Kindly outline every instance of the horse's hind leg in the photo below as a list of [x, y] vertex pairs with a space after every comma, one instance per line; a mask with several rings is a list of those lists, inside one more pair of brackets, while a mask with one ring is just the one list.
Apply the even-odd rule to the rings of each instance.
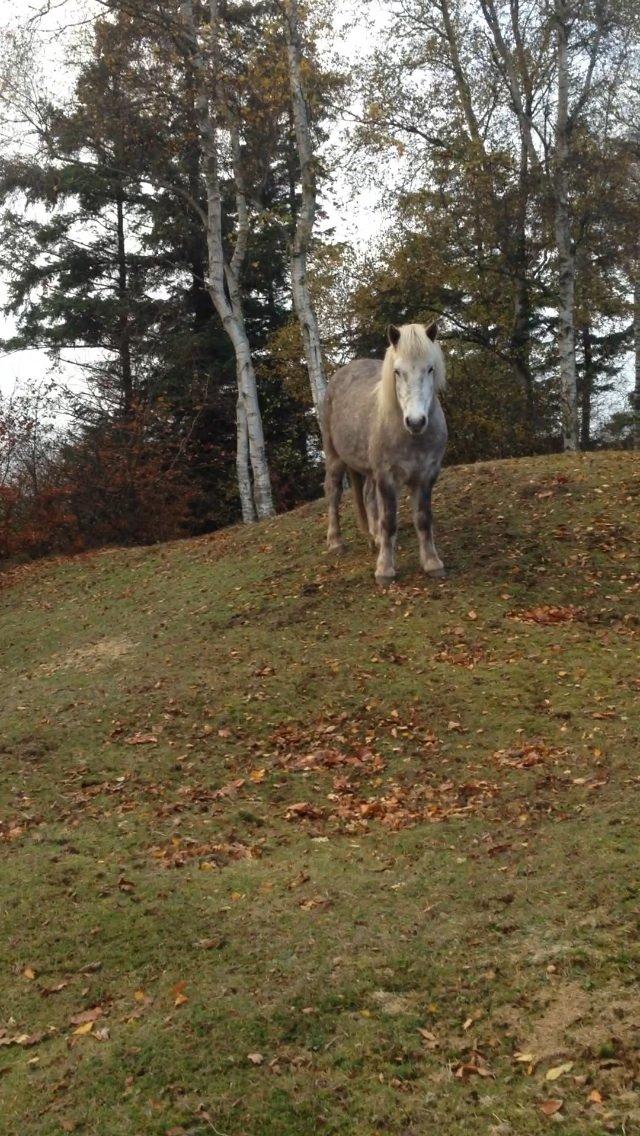
[[430, 576], [441, 579], [445, 574], [443, 563], [439, 557], [434, 543], [431, 498], [433, 481], [419, 484], [412, 489], [412, 497], [414, 517], [414, 523], [418, 537], [420, 561], [423, 570]]
[[336, 456], [330, 456], [327, 451], [326, 460], [325, 492], [328, 514], [327, 546], [330, 551], [341, 551], [345, 548], [341, 535], [339, 511], [340, 502], [342, 497], [344, 477], [346, 470], [346, 465]]

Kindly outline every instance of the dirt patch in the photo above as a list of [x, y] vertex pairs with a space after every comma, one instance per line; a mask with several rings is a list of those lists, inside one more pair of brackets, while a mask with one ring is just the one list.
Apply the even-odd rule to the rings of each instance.
[[136, 644], [126, 637], [116, 637], [102, 640], [84, 647], [75, 649], [63, 655], [55, 657], [49, 662], [43, 664], [37, 668], [38, 674], [51, 675], [59, 671], [83, 668], [92, 671], [107, 665], [135, 649]]
[[533, 1054], [538, 1061], [552, 1060], [572, 1050], [572, 1038], [567, 1036], [570, 1030], [589, 1014], [592, 1004], [588, 995], [577, 982], [570, 982], [558, 987], [555, 991], [552, 999], [542, 1015], [534, 1025], [523, 1046], [523, 1051]]
[[391, 1016], [397, 1016], [410, 1013], [414, 1007], [410, 998], [396, 993], [384, 990], [378, 990], [371, 993], [371, 999], [384, 1014]]
[[596, 1054], [613, 1044], [614, 1050], [617, 1043], [621, 1043], [625, 1048], [632, 1047], [637, 1049], [640, 1036], [640, 995], [609, 986], [598, 993], [587, 1021], [581, 1023], [573, 1032], [574, 1037], [583, 1049], [590, 1050]]

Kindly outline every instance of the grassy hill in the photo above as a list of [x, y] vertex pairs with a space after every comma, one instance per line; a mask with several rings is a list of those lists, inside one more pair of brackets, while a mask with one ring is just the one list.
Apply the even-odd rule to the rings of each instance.
[[536, 1135], [560, 1125], [565, 1135], [640, 1132], [640, 893], [638, 819], [640, 776], [638, 696], [640, 462], [632, 454], [609, 454], [503, 462], [446, 470], [434, 496], [440, 551], [451, 573], [442, 584], [420, 576], [413, 531], [400, 529], [399, 583], [376, 591], [371, 557], [349, 523], [350, 551], [337, 562], [324, 555], [324, 517], [319, 503], [260, 526], [150, 549], [111, 551], [15, 570], [0, 590], [0, 858], [0, 1131], [15, 1136], [76, 1133], [104, 1136], [301, 1136]]

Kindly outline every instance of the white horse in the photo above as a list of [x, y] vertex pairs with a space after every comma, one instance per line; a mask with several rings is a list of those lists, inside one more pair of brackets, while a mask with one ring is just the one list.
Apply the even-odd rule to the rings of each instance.
[[437, 324], [426, 327], [416, 324], [388, 327], [389, 344], [384, 360], [358, 359], [337, 371], [329, 383], [323, 409], [323, 436], [326, 459], [325, 491], [328, 505], [328, 549], [342, 549], [339, 515], [344, 473], [349, 472], [359, 523], [378, 550], [375, 578], [379, 584], [389, 583], [395, 576], [394, 556], [397, 525], [397, 490], [402, 484], [410, 487], [422, 569], [431, 576], [442, 577], [444, 570], [433, 540], [431, 493], [441, 467], [447, 440], [447, 424], [437, 394], [445, 385], [445, 365], [437, 337]]

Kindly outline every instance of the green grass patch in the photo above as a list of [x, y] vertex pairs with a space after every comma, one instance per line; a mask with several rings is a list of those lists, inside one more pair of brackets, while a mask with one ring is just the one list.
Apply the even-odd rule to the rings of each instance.
[[228, 1136], [416, 1136], [429, 1133], [535, 1136], [559, 1125], [566, 1136], [633, 1133], [640, 1123], [640, 895], [638, 875], [638, 525], [640, 486], [637, 456], [612, 453], [491, 463], [445, 471], [436, 493], [439, 545], [450, 576], [437, 584], [420, 575], [414, 535], [406, 518], [399, 536], [399, 583], [377, 591], [370, 556], [349, 522], [350, 550], [337, 562], [325, 557], [320, 503], [255, 527], [149, 549], [115, 550], [16, 569], [4, 578], [0, 599], [2, 707], [0, 713], [0, 1131], [24, 1136], [224, 1133]]

